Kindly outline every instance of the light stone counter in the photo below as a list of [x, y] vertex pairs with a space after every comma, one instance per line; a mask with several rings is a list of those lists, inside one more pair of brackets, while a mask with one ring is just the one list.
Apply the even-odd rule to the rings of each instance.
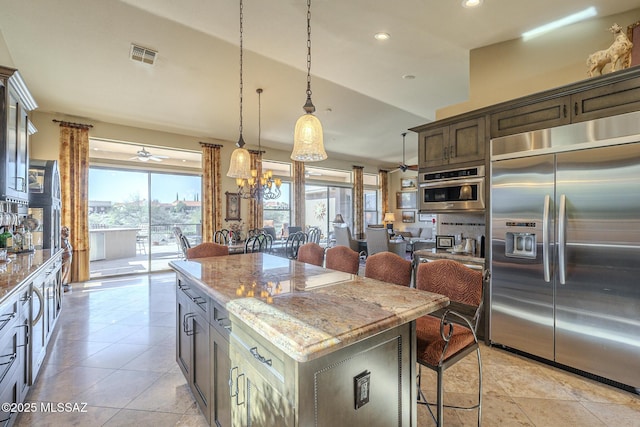
[[264, 337], [295, 360], [301, 362], [308, 361], [340, 349], [378, 333], [412, 321], [421, 316], [448, 305], [448, 299], [443, 296], [323, 268], [261, 253], [209, 258], [187, 261], [176, 261], [169, 263], [175, 270], [199, 285], [204, 291], [255, 332]]
[[9, 254], [9, 262], [4, 262], [0, 263], [0, 303], [11, 294], [20, 285], [24, 282], [35, 276], [40, 270], [44, 266], [56, 256], [48, 249], [43, 250], [37, 250], [31, 253]]

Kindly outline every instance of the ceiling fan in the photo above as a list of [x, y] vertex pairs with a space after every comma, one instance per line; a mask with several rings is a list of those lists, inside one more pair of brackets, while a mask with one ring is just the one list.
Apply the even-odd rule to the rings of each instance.
[[407, 171], [407, 170], [418, 171], [418, 165], [407, 165], [405, 162], [405, 138], [407, 133], [403, 131], [402, 135], [403, 141], [403, 153], [402, 162], [397, 169], [391, 171], [391, 173], [396, 172], [400, 169], [403, 173]]
[[142, 149], [137, 151], [136, 156], [130, 158], [129, 160], [138, 160], [144, 162], [151, 160], [159, 162], [163, 159], [169, 158], [167, 157], [169, 156], [155, 155], [152, 154], [143, 147], [142, 148]]

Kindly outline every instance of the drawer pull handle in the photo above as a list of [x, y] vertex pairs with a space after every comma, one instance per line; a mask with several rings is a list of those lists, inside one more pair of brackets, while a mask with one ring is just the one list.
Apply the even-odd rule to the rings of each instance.
[[216, 319], [217, 323], [222, 327], [230, 331], [231, 329], [231, 324], [229, 319], [227, 318], [219, 318], [221, 319]]
[[195, 328], [189, 331], [189, 327], [188, 323], [189, 319], [194, 318], [197, 316], [193, 313], [188, 313], [184, 315], [183, 320], [183, 329], [184, 333], [188, 336], [191, 336], [195, 334]]
[[262, 363], [263, 363], [269, 366], [272, 366], [272, 359], [267, 359], [263, 356], [258, 353], [257, 347], [254, 347], [250, 349], [250, 351], [254, 358], [255, 358]]
[[197, 296], [198, 297], [193, 297], [191, 298], [193, 302], [199, 305], [205, 304], [207, 302], [204, 298]]

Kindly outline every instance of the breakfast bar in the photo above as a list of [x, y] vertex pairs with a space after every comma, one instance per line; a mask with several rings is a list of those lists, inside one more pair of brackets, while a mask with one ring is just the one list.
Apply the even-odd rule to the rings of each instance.
[[203, 413], [211, 425], [238, 425], [287, 426], [317, 425], [416, 426], [416, 392], [415, 319], [448, 305], [447, 297], [260, 253], [171, 262], [177, 274], [177, 360]]

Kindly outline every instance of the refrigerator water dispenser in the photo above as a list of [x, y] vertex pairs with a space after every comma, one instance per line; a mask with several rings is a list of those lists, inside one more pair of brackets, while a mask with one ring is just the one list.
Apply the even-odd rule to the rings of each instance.
[[505, 238], [505, 256], [510, 257], [519, 258], [536, 259], [536, 236], [534, 233], [520, 232], [507, 232]]

